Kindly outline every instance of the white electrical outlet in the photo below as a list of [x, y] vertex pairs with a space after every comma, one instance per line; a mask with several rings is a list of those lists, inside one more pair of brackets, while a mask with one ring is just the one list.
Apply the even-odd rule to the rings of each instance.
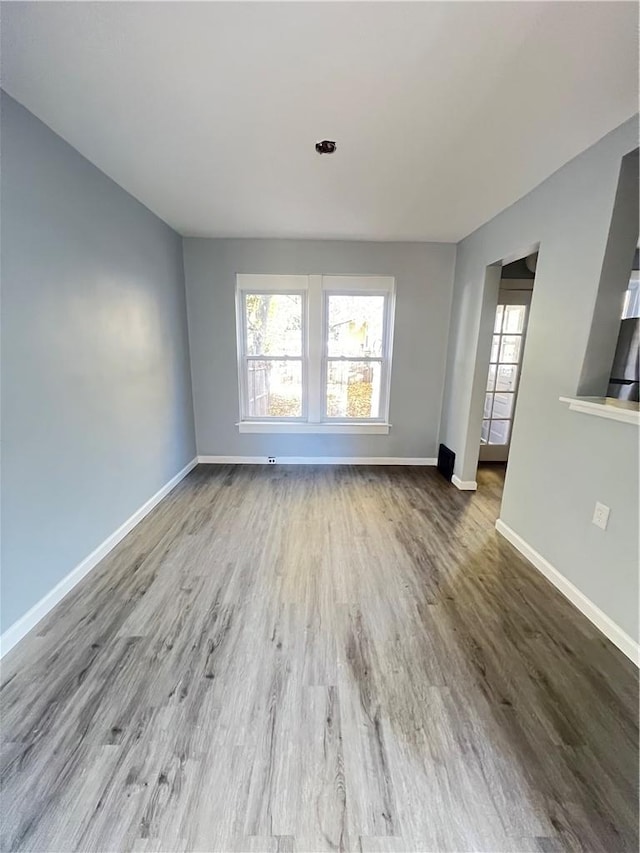
[[268, 457], [268, 463], [271, 464], [276, 464], [276, 458], [274, 457]]
[[603, 530], [606, 530], [608, 522], [610, 511], [609, 507], [599, 502], [596, 502], [593, 516], [592, 523]]

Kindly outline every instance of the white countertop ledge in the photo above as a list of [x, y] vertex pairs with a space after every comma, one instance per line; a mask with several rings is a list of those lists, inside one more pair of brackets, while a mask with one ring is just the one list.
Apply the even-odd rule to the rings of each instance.
[[567, 397], [561, 396], [560, 401], [569, 405], [570, 410], [585, 414], [640, 426], [640, 403], [604, 397]]
[[389, 434], [391, 424], [379, 422], [369, 423], [350, 423], [336, 422], [314, 423], [295, 421], [286, 422], [252, 421], [244, 421], [237, 424], [240, 433], [302, 434], [306, 433], [323, 434]]

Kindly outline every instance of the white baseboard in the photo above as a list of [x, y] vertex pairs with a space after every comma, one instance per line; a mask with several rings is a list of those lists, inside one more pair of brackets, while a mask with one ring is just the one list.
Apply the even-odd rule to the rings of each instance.
[[505, 538], [536, 568], [614, 644], [629, 658], [640, 667], [640, 645], [624, 631], [608, 616], [589, 599], [572, 583], [521, 537], [499, 518], [495, 525], [497, 531]]
[[88, 573], [197, 465], [197, 458], [195, 458], [171, 479], [113, 533], [105, 540], [39, 601], [5, 631], [0, 638], [0, 658], [14, 646]]
[[[437, 462], [436, 458], [416, 457], [309, 457], [275, 456], [276, 464], [284, 465], [344, 465], [435, 466]], [[269, 462], [269, 457], [263, 456], [218, 456], [202, 455], [198, 457], [198, 464], [274, 464]]]
[[468, 490], [473, 491], [477, 490], [477, 481], [464, 481], [462, 480], [454, 474], [451, 481], [455, 487], [461, 490]]

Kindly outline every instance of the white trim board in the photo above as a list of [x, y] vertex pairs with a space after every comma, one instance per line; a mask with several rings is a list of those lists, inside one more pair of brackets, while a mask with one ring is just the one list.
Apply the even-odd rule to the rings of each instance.
[[451, 481], [455, 487], [461, 490], [466, 490], [473, 491], [477, 490], [477, 481], [465, 481], [461, 480], [458, 476], [454, 474]]
[[337, 423], [283, 422], [275, 423], [255, 421], [243, 421], [236, 424], [240, 434], [252, 433], [257, 434], [389, 434], [392, 425], [386, 423], [365, 423], [353, 424]]
[[52, 589], [4, 632], [0, 638], [0, 658], [14, 646], [33, 628], [37, 625], [46, 614], [122, 540], [197, 464], [198, 460], [194, 458], [134, 513], [113, 533], [83, 560]]
[[537, 569], [579, 610], [614, 644], [629, 658], [640, 667], [640, 645], [621, 628], [540, 554], [499, 518], [495, 525], [497, 532], [506, 539]]
[[590, 397], [576, 397], [576, 398], [561, 396], [560, 401], [568, 404], [570, 410], [593, 416], [636, 425], [640, 425], [640, 408], [638, 403], [612, 398]]
[[198, 464], [269, 464], [292, 465], [355, 465], [416, 466], [433, 466], [437, 465], [437, 459], [424, 457], [309, 457], [275, 456], [275, 463], [269, 463], [269, 456], [222, 456], [202, 455], [198, 457]]

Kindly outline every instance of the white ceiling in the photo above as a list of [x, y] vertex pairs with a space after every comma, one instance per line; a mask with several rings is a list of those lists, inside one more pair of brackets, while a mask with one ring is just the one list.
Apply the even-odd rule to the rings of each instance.
[[[187, 235], [340, 238], [457, 241], [531, 189], [559, 167], [632, 115], [638, 107], [637, 4], [633, 2], [285, 3], [4, 3], [2, 10], [2, 86], [112, 178], [180, 232]], [[313, 144], [324, 137], [338, 141], [335, 155], [317, 156]]]

